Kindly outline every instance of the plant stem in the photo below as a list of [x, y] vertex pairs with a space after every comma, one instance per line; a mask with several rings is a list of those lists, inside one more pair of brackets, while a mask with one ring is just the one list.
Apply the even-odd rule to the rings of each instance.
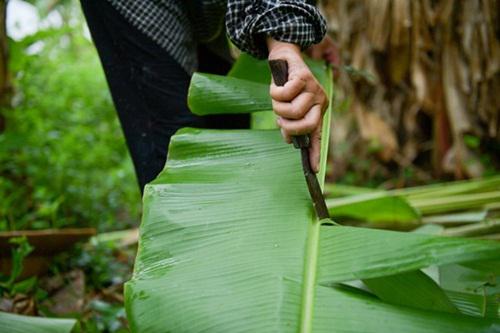
[[435, 214], [453, 211], [477, 208], [490, 203], [494, 203], [500, 201], [500, 191], [495, 191], [493, 192], [467, 194], [463, 194], [451, 196], [437, 197], [430, 196], [425, 199], [414, 199], [410, 198], [408, 199], [411, 205], [417, 209], [423, 214]]
[[443, 235], [457, 237], [462, 237], [479, 236], [488, 234], [492, 234], [495, 232], [500, 232], [500, 220], [489, 220], [479, 223], [468, 225], [452, 228], [445, 229], [443, 232]]

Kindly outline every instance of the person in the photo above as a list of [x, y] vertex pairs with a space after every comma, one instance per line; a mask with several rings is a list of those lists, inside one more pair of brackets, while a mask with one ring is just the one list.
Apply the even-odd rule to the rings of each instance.
[[82, 7], [93, 40], [98, 52], [133, 162], [141, 191], [147, 183], [154, 179], [165, 165], [170, 138], [180, 127], [237, 128], [247, 128], [249, 124], [249, 115], [232, 115], [212, 117], [199, 117], [190, 113], [187, 104], [187, 93], [191, 76], [195, 70], [223, 75], [229, 71], [232, 61], [225, 33], [238, 48], [258, 58], [283, 59], [289, 63], [289, 80], [282, 88], [271, 83], [270, 90], [274, 112], [278, 115], [278, 124], [287, 143], [292, 135], [311, 134], [311, 163], [314, 170], [318, 170], [322, 116], [328, 103], [325, 93], [304, 62], [301, 52], [316, 43], [314, 53], [318, 57], [328, 56], [332, 47], [331, 40], [325, 38], [326, 22], [312, 2], [303, 0], [197, 0], [178, 1], [170, 0], [81, 0]]

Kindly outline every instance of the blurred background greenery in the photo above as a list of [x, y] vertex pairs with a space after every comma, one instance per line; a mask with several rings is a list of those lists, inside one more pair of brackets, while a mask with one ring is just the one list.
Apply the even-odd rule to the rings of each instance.
[[[0, 103], [0, 231], [94, 227], [100, 235], [107, 232], [138, 227], [142, 201], [133, 169], [97, 54], [91, 41], [78, 1], [29, 0], [0, 1], [1, 8], [6, 8], [8, 31], [1, 42], [8, 45], [8, 71], [0, 72], [0, 83], [3, 99]], [[122, 285], [130, 276], [135, 255], [135, 241], [125, 246], [110, 233], [111, 237], [97, 238], [53, 257], [50, 266], [42, 275], [25, 278], [13, 275], [22, 271], [24, 258], [34, 251], [25, 238], [16, 238], [12, 247], [13, 269], [10, 276], [0, 273], [0, 311], [34, 316], [77, 318], [83, 332], [127, 332], [122, 295]], [[11, 253], [3, 253], [3, 261]]]
[[[84, 21], [77, 2], [70, 1], [60, 2], [36, 1], [36, 7], [26, 7], [39, 14], [41, 28], [33, 34], [14, 39], [9, 37], [11, 83], [13, 87], [11, 107], [3, 107], [0, 111], [4, 118], [5, 128], [0, 137], [0, 230], [33, 229], [92, 226], [101, 231], [121, 229], [138, 224], [140, 205], [140, 195], [131, 163], [94, 46], [85, 31]], [[25, 8], [18, 0], [9, 13], [17, 17], [13, 11]], [[22, 24], [34, 24], [24, 20], [17, 23], [18, 30], [22, 29]]]

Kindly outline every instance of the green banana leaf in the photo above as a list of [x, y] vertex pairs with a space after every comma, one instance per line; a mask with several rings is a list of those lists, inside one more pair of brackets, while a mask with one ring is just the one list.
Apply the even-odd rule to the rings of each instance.
[[384, 332], [426, 333], [431, 332], [498, 332], [500, 325], [492, 321], [445, 313], [426, 311], [384, 303], [373, 297], [354, 291], [344, 290], [344, 288], [329, 288], [319, 287], [316, 297], [316, 312], [313, 332], [361, 332], [365, 333]]
[[439, 268], [439, 277], [440, 283], [449, 297], [463, 313], [475, 316], [482, 317], [496, 318], [500, 317], [500, 262], [488, 262], [487, 265], [480, 266], [472, 264], [459, 265], [455, 264], [443, 266]]
[[326, 199], [331, 217], [348, 217], [360, 220], [366, 220], [374, 224], [381, 223], [391, 223], [410, 224], [419, 223], [420, 219], [420, 213], [407, 202], [403, 197], [395, 196], [390, 196], [383, 192], [376, 192], [374, 193], [360, 194], [342, 198]]
[[34, 317], [1, 312], [0, 313], [0, 332], [11, 333], [63, 333], [78, 332], [79, 328], [75, 319], [60, 319], [52, 318]]
[[[248, 113], [266, 110], [271, 111], [272, 107], [268, 84], [258, 83], [231, 77], [209, 74], [199, 73], [195, 73], [192, 78], [188, 94], [190, 110], [195, 114], [199, 115], [220, 114]], [[222, 98], [225, 103], [220, 103]]]
[[425, 310], [430, 310], [447, 312], [452, 313], [459, 313], [457, 308], [448, 297], [443, 289], [422, 271], [418, 270], [399, 274], [363, 280], [364, 284], [377, 296], [382, 300], [389, 303], [409, 306]]
[[[302, 172], [299, 154], [292, 146], [284, 144], [277, 130], [213, 130], [183, 129], [173, 137], [169, 147], [169, 158], [163, 172], [145, 189], [143, 218], [140, 230], [139, 249], [132, 279], [125, 285], [126, 309], [132, 332], [446, 332], [491, 332], [500, 329], [499, 320], [413, 308], [411, 304], [396, 305], [383, 302], [384, 298], [338, 284], [358, 279], [374, 279], [413, 271], [427, 266], [497, 258], [500, 254], [500, 245], [496, 243], [326, 225], [316, 219]], [[330, 110], [325, 117], [323, 133], [321, 170], [318, 177], [322, 184], [325, 172]], [[325, 74], [326, 80], [320, 80], [331, 94], [331, 76]]]
[[[188, 94], [188, 100], [191, 111], [198, 115], [221, 114], [252, 113], [252, 129], [276, 129], [276, 119], [272, 111], [272, 106], [269, 94], [269, 84], [271, 80], [270, 69], [265, 61], [257, 62], [247, 54], [242, 54], [228, 75], [228, 77], [203, 73], [195, 73], [192, 78]], [[329, 78], [325, 65], [306, 58], [306, 62], [319, 82], [328, 82]]]

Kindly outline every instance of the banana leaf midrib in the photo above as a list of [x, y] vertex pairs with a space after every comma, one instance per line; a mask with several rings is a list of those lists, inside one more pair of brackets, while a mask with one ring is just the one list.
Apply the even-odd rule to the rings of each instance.
[[[314, 308], [315, 290], [317, 282], [317, 269], [319, 253], [320, 229], [322, 222], [313, 214], [307, 230], [307, 238], [305, 259], [304, 268], [303, 285], [301, 309], [300, 332], [307, 333], [311, 332], [314, 314]], [[323, 123], [321, 147], [320, 170], [317, 176], [322, 190], [324, 187], [328, 153], [332, 106], [333, 90], [333, 78], [330, 70], [328, 70], [327, 81], [322, 83], [330, 100], [328, 109], [323, 118]]]

